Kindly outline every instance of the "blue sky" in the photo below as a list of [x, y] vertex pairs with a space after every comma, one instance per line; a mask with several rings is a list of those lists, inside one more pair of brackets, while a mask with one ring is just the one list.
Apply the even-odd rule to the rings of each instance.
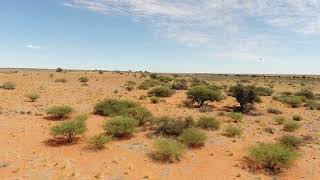
[[0, 3], [0, 67], [20, 67], [53, 68], [59, 67], [77, 69], [139, 70], [143, 70], [159, 72], [196, 72], [219, 73], [285, 73], [320, 74], [320, 0], [218, 0], [31, 0], [25, 1], [17, 0], [2, 1]]

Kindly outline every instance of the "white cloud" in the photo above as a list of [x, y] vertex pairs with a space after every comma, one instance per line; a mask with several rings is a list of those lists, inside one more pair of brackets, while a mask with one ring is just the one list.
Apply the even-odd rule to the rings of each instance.
[[42, 50], [47, 48], [42, 46], [37, 45], [29, 44], [25, 46], [27, 48], [37, 50]]
[[297, 36], [320, 36], [320, 0], [64, 0], [63, 5], [70, 7], [85, 9], [107, 15], [116, 15], [132, 17], [133, 20], [142, 21], [154, 27], [155, 31], [163, 36], [177, 41], [189, 46], [201, 46], [219, 48], [231, 52], [235, 51], [242, 52], [244, 47], [246, 52], [250, 52], [259, 53], [259, 49], [266, 49], [279, 41], [275, 33], [281, 31], [294, 34]]

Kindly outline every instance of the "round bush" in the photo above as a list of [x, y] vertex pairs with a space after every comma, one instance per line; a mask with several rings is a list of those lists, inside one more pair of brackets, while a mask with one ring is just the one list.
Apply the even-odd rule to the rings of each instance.
[[197, 103], [199, 107], [200, 107], [206, 103], [204, 102], [211, 101], [209, 102], [216, 101], [220, 100], [220, 98], [221, 92], [217, 90], [214, 90], [205, 85], [198, 85], [200, 86], [195, 86], [188, 90], [187, 95], [188, 99], [192, 100], [192, 101]]
[[150, 98], [151, 103], [155, 104], [159, 103], [160, 99], [159, 97], [153, 96], [151, 97]]
[[155, 140], [155, 150], [153, 154], [154, 159], [164, 162], [174, 162], [180, 160], [180, 159], [184, 153], [185, 153], [186, 149], [185, 145], [173, 139], [162, 138]]
[[228, 125], [224, 131], [224, 135], [228, 137], [238, 137], [240, 136], [242, 132], [241, 128], [236, 126], [230, 125], [229, 126]]
[[37, 93], [29, 93], [31, 94], [27, 94], [26, 97], [30, 99], [31, 102], [33, 102], [37, 100], [39, 97], [40, 99], [40, 95]]
[[111, 136], [101, 135], [96, 135], [92, 137], [89, 142], [91, 146], [92, 145], [95, 148], [99, 150], [100, 150], [105, 148], [105, 144], [111, 141], [112, 139], [112, 137]]
[[136, 121], [132, 118], [128, 117], [118, 116], [106, 121], [103, 127], [104, 127], [104, 129], [107, 133], [116, 137], [122, 137], [127, 136], [134, 132], [137, 125]]
[[203, 146], [205, 141], [206, 137], [205, 133], [198, 129], [194, 128], [190, 128], [183, 131], [183, 133], [179, 136], [179, 140], [183, 143], [189, 147], [196, 147]]
[[200, 117], [197, 123], [197, 126], [204, 129], [216, 130], [220, 128], [220, 122], [215, 119], [216, 118], [203, 116], [201, 117]]
[[283, 129], [288, 132], [292, 132], [300, 128], [300, 124], [294, 121], [288, 121], [288, 122], [284, 124]]
[[0, 87], [6, 90], [11, 90], [15, 89], [16, 85], [15, 83], [11, 82], [6, 82]]
[[179, 136], [187, 126], [186, 122], [181, 120], [176, 120], [172, 118], [168, 117], [162, 117], [157, 120], [158, 127], [157, 125], [156, 129], [156, 133], [168, 136]]
[[299, 147], [303, 142], [302, 138], [300, 138], [293, 136], [289, 135], [285, 135], [281, 137], [279, 141], [281, 141], [279, 142], [287, 147], [294, 148], [295, 148]]
[[73, 108], [69, 106], [65, 105], [61, 106], [53, 106], [47, 109], [47, 114], [53, 118], [60, 119], [65, 117], [70, 114], [73, 110]]
[[136, 107], [139, 105], [134, 102], [126, 100], [104, 99], [106, 100], [104, 100], [96, 104], [94, 108], [94, 113], [99, 115], [106, 116], [117, 116], [126, 115], [129, 109]]
[[169, 97], [173, 95], [174, 93], [174, 91], [167, 87], [156, 87], [158, 88], [154, 88], [148, 92], [149, 97], [150, 96], [163, 97]]
[[148, 121], [149, 121], [152, 116], [152, 113], [150, 111], [143, 107], [133, 107], [135, 108], [130, 108], [128, 111], [128, 116], [131, 117], [137, 121], [137, 123], [139, 126], [144, 124]]
[[77, 80], [79, 80], [79, 82], [85, 83], [89, 81], [90, 80], [86, 77], [81, 77]]

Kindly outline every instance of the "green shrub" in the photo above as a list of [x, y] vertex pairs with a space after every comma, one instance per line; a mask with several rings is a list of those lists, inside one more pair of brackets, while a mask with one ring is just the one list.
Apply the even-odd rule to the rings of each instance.
[[6, 90], [11, 90], [15, 89], [16, 85], [15, 83], [11, 82], [6, 82], [0, 87]]
[[242, 132], [241, 128], [233, 125], [230, 125], [226, 127], [224, 131], [224, 135], [228, 137], [240, 137], [240, 136]]
[[30, 99], [31, 102], [33, 102], [37, 100], [39, 97], [40, 99], [40, 95], [37, 93], [30, 93], [25, 96]]
[[86, 121], [88, 117], [85, 115], [80, 115], [76, 117], [71, 121], [63, 122], [59, 124], [52, 127], [51, 130], [51, 134], [55, 136], [55, 137], [60, 136], [64, 138], [69, 143], [73, 142], [77, 136], [78, 135], [82, 134], [87, 130], [86, 127]]
[[183, 132], [179, 137], [179, 141], [180, 141], [189, 147], [196, 147], [203, 146], [205, 141], [206, 137], [205, 133], [198, 129], [194, 128], [190, 128], [183, 131]]
[[279, 144], [272, 144], [260, 143], [251, 147], [250, 147], [249, 151], [250, 157], [257, 161], [258, 162], [266, 168], [274, 172], [278, 169], [280, 165], [284, 165], [289, 163], [295, 159], [298, 155], [296, 152]]
[[183, 144], [173, 139], [162, 138], [155, 140], [155, 150], [153, 154], [154, 159], [164, 162], [174, 162], [180, 160], [180, 159], [185, 152], [186, 150], [186, 146]]
[[197, 103], [199, 107], [200, 107], [206, 103], [207, 102], [219, 101], [221, 97], [221, 92], [218, 90], [214, 90], [205, 85], [201, 85], [199, 86], [195, 86], [190, 89], [187, 91], [187, 95], [188, 99], [192, 100], [192, 101]]
[[301, 107], [303, 102], [305, 101], [305, 97], [303, 96], [289, 96], [285, 95], [281, 94], [283, 95], [277, 95], [272, 98], [274, 99], [281, 102], [289, 105], [293, 108]]
[[86, 77], [81, 77], [77, 80], [79, 80], [79, 82], [85, 83], [89, 81], [90, 80]]
[[127, 91], [132, 91], [133, 90], [135, 85], [136, 85], [136, 82], [132, 81], [127, 81], [125, 85], [124, 86]]
[[158, 125], [156, 128], [156, 133], [168, 136], [179, 136], [183, 131], [183, 130], [187, 128], [187, 126], [186, 122], [182, 120], [178, 120], [168, 117], [162, 117], [156, 120], [158, 121], [156, 122]]
[[104, 129], [107, 133], [116, 137], [122, 137], [131, 135], [134, 132], [137, 125], [136, 121], [133, 118], [121, 116], [116, 116], [111, 119], [106, 121], [104, 124]]
[[201, 117], [200, 117], [197, 123], [197, 126], [204, 129], [216, 130], [220, 128], [220, 122], [215, 119], [216, 118], [203, 116]]
[[288, 132], [292, 132], [300, 128], [300, 124], [294, 121], [289, 121], [285, 123], [283, 127], [284, 130]]
[[137, 123], [139, 126], [144, 124], [148, 121], [149, 121], [152, 116], [152, 113], [150, 111], [143, 107], [133, 107], [135, 108], [130, 108], [128, 111], [128, 116], [131, 117], [137, 121]]
[[252, 87], [248, 86], [244, 86], [240, 84], [236, 85], [237, 86], [232, 87], [232, 92], [233, 90], [232, 96], [236, 98], [236, 99], [240, 105], [240, 109], [241, 111], [246, 113], [250, 111], [252, 107], [253, 104], [257, 102], [261, 102], [261, 99]]
[[315, 95], [311, 90], [307, 89], [303, 89], [298, 92], [294, 94], [297, 96], [303, 96], [307, 99], [312, 99], [310, 100], [315, 99]]
[[278, 116], [274, 118], [275, 123], [278, 125], [279, 125], [283, 124], [286, 120], [287, 119], [283, 116]]
[[56, 70], [56, 72], [62, 72], [64, 70], [62, 68], [58, 67]]
[[167, 83], [173, 80], [175, 78], [168, 76], [157, 76], [157, 78], [156, 79], [161, 82]]
[[188, 89], [188, 85], [187, 80], [183, 79], [180, 80], [175, 82], [171, 85], [172, 90], [173, 89], [178, 90], [184, 90]]
[[282, 114], [282, 111], [279, 110], [274, 108], [269, 108], [267, 109], [268, 113], [277, 114]]
[[102, 101], [97, 103], [94, 108], [94, 113], [99, 115], [106, 116], [119, 116], [126, 115], [129, 109], [134, 108], [140, 106], [134, 102], [126, 100], [125, 100], [106, 99]]
[[320, 103], [316, 102], [315, 100], [311, 100], [307, 99], [305, 102], [304, 108], [305, 107], [310, 110], [320, 110]]
[[281, 137], [279, 141], [281, 141], [279, 142], [287, 147], [294, 148], [296, 148], [302, 144], [303, 142], [302, 138], [300, 138], [293, 136], [289, 135], [285, 135]]
[[242, 113], [236, 112], [229, 112], [225, 114], [227, 116], [231, 118], [231, 120], [232, 118], [234, 122], [241, 122], [241, 121], [243, 118], [244, 117]]
[[258, 96], [271, 96], [273, 94], [273, 90], [271, 88], [259, 87], [254, 87], [254, 91], [256, 92]]
[[173, 95], [174, 93], [174, 91], [167, 87], [157, 87], [152, 89], [148, 92], [149, 97], [150, 96], [163, 97], [169, 97]]
[[53, 118], [58, 119], [64, 118], [65, 117], [70, 114], [73, 110], [73, 108], [69, 106], [65, 105], [61, 106], [53, 106], [48, 108], [47, 110], [47, 114]]
[[293, 118], [294, 121], [299, 121], [303, 120], [302, 116], [298, 115], [294, 115]]
[[105, 148], [105, 144], [111, 141], [112, 139], [112, 137], [111, 136], [103, 135], [96, 135], [92, 137], [91, 137], [89, 142], [91, 146], [92, 145], [95, 148], [99, 150], [103, 149]]
[[153, 96], [151, 97], [150, 98], [151, 103], [155, 104], [159, 103], [160, 99], [159, 97]]

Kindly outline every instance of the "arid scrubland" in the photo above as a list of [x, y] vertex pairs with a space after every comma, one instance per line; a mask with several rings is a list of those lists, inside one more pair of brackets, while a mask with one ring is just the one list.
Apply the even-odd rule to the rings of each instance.
[[319, 142], [320, 118], [320, 76], [266, 75], [224, 75], [196, 74], [160, 74], [144, 72], [68, 71], [59, 68], [55, 70], [1, 70], [0, 77], [0, 179], [275, 179], [318, 179], [320, 175], [320, 146]]

